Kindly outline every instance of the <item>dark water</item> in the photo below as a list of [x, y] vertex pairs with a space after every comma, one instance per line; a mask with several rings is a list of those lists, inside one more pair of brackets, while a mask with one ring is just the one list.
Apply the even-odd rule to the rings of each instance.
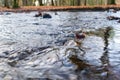
[[[7, 78], [7, 80], [50, 80], [48, 79], [57, 80], [118, 80], [120, 79], [119, 75], [120, 71], [120, 54], [119, 56], [120, 50], [120, 28], [119, 24], [115, 21], [110, 21], [105, 18], [111, 13], [103, 12], [57, 12], [57, 16], [54, 12], [45, 12], [51, 14], [52, 18], [50, 19], [44, 19], [41, 17], [32, 17], [38, 12], [24, 13], [11, 13], [7, 15], [6, 14], [0, 15], [0, 72], [0, 79], [3, 80]], [[75, 44], [74, 38], [74, 33], [81, 30], [84, 31], [87, 35], [85, 39], [81, 42], [81, 45], [77, 46]]]

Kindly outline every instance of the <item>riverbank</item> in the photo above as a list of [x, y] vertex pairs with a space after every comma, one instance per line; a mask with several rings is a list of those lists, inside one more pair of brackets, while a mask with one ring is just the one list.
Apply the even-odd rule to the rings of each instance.
[[120, 9], [120, 5], [103, 5], [105, 6], [101, 5], [103, 6], [38, 6], [40, 7], [32, 6], [24, 6], [20, 8], [14, 9], [6, 8], [4, 7], [0, 7], [0, 12], [24, 12], [37, 11], [39, 10], [44, 11], [60, 11], [73, 10], [87, 11], [90, 11], [88, 10], [93, 11], [102, 11], [110, 9], [114, 9], [119, 10]]

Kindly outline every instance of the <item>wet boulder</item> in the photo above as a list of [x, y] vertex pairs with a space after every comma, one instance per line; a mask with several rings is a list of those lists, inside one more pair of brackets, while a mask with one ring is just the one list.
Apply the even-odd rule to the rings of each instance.
[[52, 16], [50, 14], [46, 13], [45, 12], [42, 16], [44, 17], [42, 18], [52, 18]]

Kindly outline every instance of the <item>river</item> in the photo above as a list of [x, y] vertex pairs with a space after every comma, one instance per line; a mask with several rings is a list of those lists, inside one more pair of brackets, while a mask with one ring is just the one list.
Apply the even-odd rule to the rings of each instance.
[[[110, 21], [105, 18], [111, 14], [106, 11], [101, 12], [97, 11], [96, 12], [90, 11], [82, 11], [84, 12], [78, 11], [58, 11], [56, 12], [45, 12], [43, 13], [48, 13], [53, 17], [49, 19], [48, 19], [40, 17], [34, 17], [34, 15], [38, 13], [36, 12], [24, 13], [19, 13], [5, 12], [0, 15], [0, 80], [118, 80], [120, 79], [119, 75], [120, 71], [120, 53], [119, 55], [120, 49], [120, 40], [119, 42], [120, 36], [120, 24], [115, 21]], [[86, 35], [85, 39], [81, 41], [81, 45], [77, 46], [75, 44], [75, 32], [80, 31], [82, 31], [81, 30], [86, 33]]]

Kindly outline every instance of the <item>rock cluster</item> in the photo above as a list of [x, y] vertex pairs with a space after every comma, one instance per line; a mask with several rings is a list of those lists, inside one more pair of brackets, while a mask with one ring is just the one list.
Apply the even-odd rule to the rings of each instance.
[[33, 17], [37, 17], [48, 18], [52, 18], [52, 16], [50, 14], [46, 13], [37, 12], [39, 13], [34, 15], [36, 16]]

